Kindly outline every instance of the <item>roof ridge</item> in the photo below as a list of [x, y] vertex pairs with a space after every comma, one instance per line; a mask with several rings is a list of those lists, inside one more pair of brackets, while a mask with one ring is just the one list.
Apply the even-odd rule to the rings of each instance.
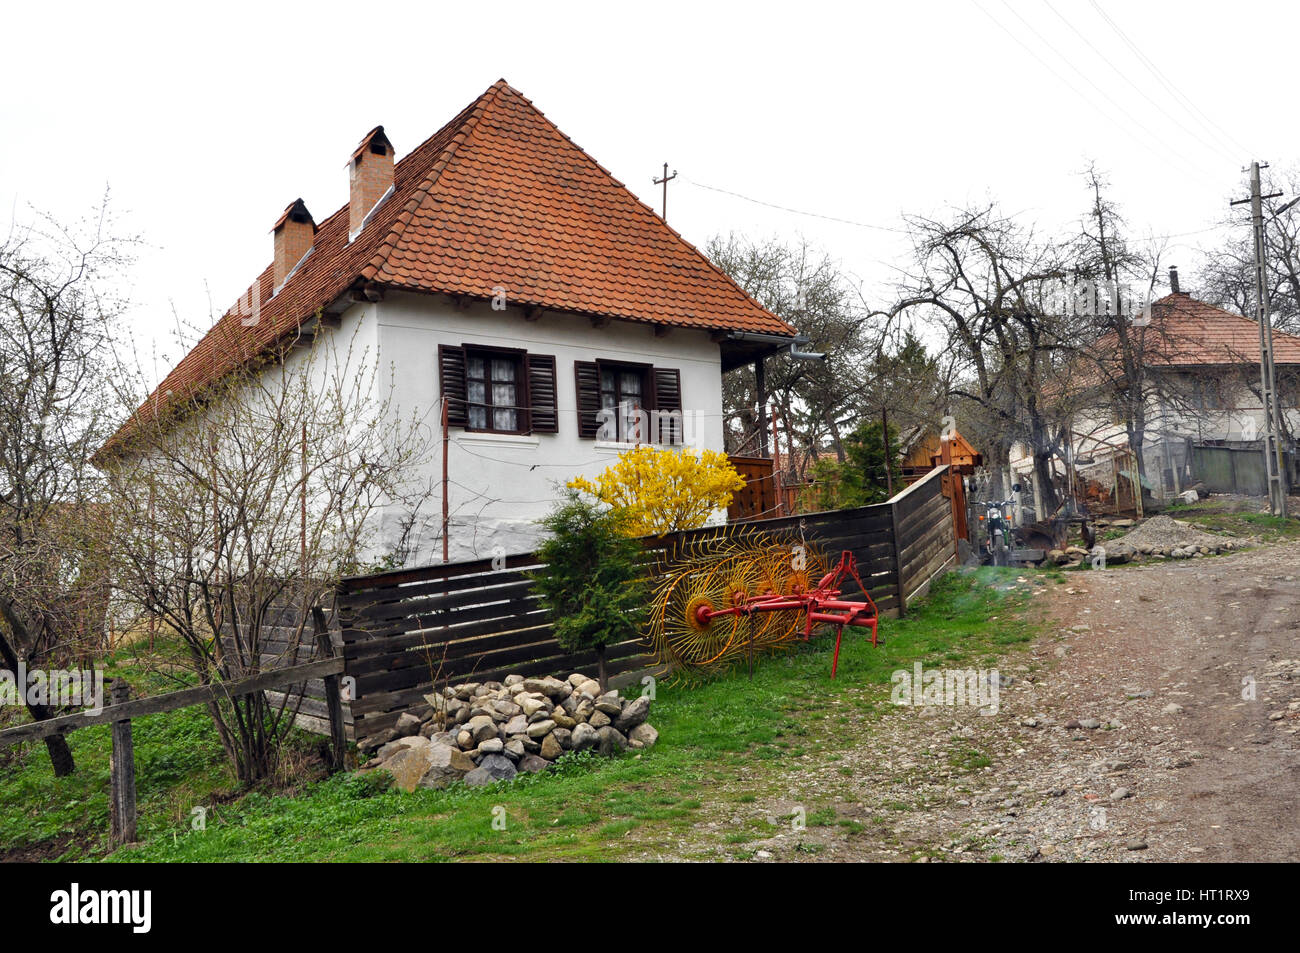
[[508, 85], [504, 79], [499, 79], [467, 106], [450, 122], [429, 137], [404, 158], [409, 158], [449, 128], [459, 123], [460, 128], [439, 154], [428, 173], [411, 193], [397, 217], [361, 272], [363, 279], [372, 280], [386, 264], [388, 256], [396, 246], [414, 214], [422, 204], [463, 143], [467, 141], [487, 107]]
[[[673, 228], [668, 222], [644, 202], [624, 183], [585, 149], [570, 137], [526, 96], [519, 91], [511, 88], [514, 93], [552, 129], [604, 174], [616, 185], [625, 191], [641, 209], [679, 241], [688, 248], [714, 272], [725, 280], [743, 299], [766, 311], [769, 310], [754, 298], [734, 279], [720, 268], [705, 254]], [[778, 315], [773, 315], [787, 324]]]

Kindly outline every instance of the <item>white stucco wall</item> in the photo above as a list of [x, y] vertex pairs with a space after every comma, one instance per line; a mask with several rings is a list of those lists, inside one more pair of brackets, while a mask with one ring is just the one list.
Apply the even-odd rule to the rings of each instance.
[[[530, 322], [517, 307], [496, 312], [486, 301], [461, 310], [444, 297], [389, 292], [382, 302], [365, 306], [376, 314], [378, 349], [385, 384], [392, 375], [394, 413], [421, 416], [427, 423], [432, 452], [417, 477], [433, 488], [424, 525], [407, 562], [424, 563], [440, 561], [442, 446], [439, 403], [438, 346], [469, 344], [515, 348], [555, 356], [559, 433], [525, 436], [472, 433], [452, 427], [448, 461], [450, 526], [449, 553], [451, 560], [489, 557], [498, 546], [508, 554], [532, 551], [542, 534], [536, 523], [562, 495], [562, 484], [580, 474], [592, 478], [614, 462], [624, 446], [578, 437], [574, 361], [605, 359], [647, 363], [680, 371], [687, 446], [723, 451], [721, 353], [707, 332], [677, 329], [657, 338], [649, 325], [615, 321], [598, 328], [582, 317], [548, 314]], [[390, 537], [405, 514], [393, 512], [384, 515]]]

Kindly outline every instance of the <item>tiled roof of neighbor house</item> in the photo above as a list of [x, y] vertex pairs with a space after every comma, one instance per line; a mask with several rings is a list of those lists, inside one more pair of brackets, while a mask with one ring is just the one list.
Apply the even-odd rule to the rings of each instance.
[[[1147, 337], [1147, 349], [1155, 362], [1176, 366], [1258, 363], [1260, 359], [1259, 324], [1255, 321], [1202, 302], [1185, 293], [1173, 293], [1152, 303], [1150, 328], [1157, 333], [1158, 338]], [[1274, 329], [1273, 342], [1275, 363], [1300, 364], [1300, 338]]]
[[795, 330], [761, 306], [556, 127], [520, 93], [501, 79], [394, 167], [393, 191], [373, 210], [359, 234], [350, 242], [348, 205], [319, 223], [312, 250], [273, 297], [271, 266], [264, 271], [242, 300], [260, 302], [255, 320], [246, 307], [230, 309], [199, 342], [100, 452], [110, 452], [128, 438], [133, 427], [260, 355], [360, 284], [372, 283], [400, 290], [490, 299], [502, 288], [511, 304], [676, 327], [794, 336]]

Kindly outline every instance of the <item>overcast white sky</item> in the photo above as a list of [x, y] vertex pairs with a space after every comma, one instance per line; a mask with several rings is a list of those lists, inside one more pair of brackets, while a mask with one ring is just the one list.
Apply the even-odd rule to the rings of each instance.
[[[173, 308], [200, 324], [224, 310], [271, 259], [270, 227], [288, 202], [301, 195], [319, 221], [347, 201], [345, 161], [365, 131], [382, 122], [401, 157], [502, 76], [646, 201], [658, 209], [659, 189], [650, 183], [666, 159], [681, 174], [669, 191], [668, 221], [697, 245], [717, 232], [808, 239], [836, 256], [883, 304], [907, 240], [901, 234], [782, 211], [700, 187], [705, 184], [771, 204], [896, 229], [903, 211], [931, 212], [987, 197], [1047, 229], [1076, 220], [1087, 199], [1079, 173], [1090, 159], [1104, 168], [1135, 232], [1173, 235], [1169, 261], [1194, 281], [1198, 246], [1213, 244], [1228, 199], [1243, 190], [1242, 167], [1255, 157], [1285, 167], [1300, 158], [1300, 125], [1291, 114], [1298, 7], [1279, 3], [1125, 3], [1103, 0], [926, 0], [888, 5], [836, 3], [457, 4], [372, 2], [285, 4], [266, 1], [254, 4], [28, 4], [6, 8], [0, 163], [0, 221], [26, 216], [29, 204], [67, 219], [88, 209], [108, 186], [127, 227], [147, 241], [133, 275], [131, 320], [141, 347], [166, 339]], [[1098, 6], [1160, 71], [1158, 77], [1107, 23]]]

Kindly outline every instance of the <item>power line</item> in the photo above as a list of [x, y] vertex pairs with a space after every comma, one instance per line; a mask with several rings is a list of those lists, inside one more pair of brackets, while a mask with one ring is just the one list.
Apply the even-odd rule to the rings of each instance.
[[900, 234], [910, 234], [906, 229], [861, 222], [849, 219], [801, 210], [754, 198], [740, 193], [694, 181], [689, 178], [683, 177], [687, 183], [696, 187], [728, 195], [755, 204], [793, 214], [816, 218], [863, 228]]
[[1240, 150], [1242, 154], [1252, 154], [1252, 150], [1245, 148], [1242, 144], [1216, 123], [1190, 99], [1178, 90], [1166, 76], [1124, 32], [1119, 26], [1105, 11], [1096, 0], [1090, 0], [1091, 5], [1102, 18], [1121, 39], [1168, 92], [1177, 99], [1182, 101], [1188, 109], [1198, 115], [1202, 124], [1206, 129], [1222, 138], [1224, 142]]
[[1123, 71], [1117, 66], [1099, 49], [1067, 18], [1052, 5], [1051, 0], [1044, 0], [1047, 8], [1084, 42], [1107, 65], [1141, 96], [1145, 99], [1163, 116], [1172, 122], [1203, 145], [1215, 150], [1231, 161], [1235, 161], [1239, 158], [1219, 144], [1204, 138], [1201, 134], [1185, 125], [1175, 116], [1154, 100]]
[[[1140, 136], [1149, 136], [1156, 149], [1141, 138], [1133, 139], [1162, 161], [1167, 162], [1172, 161], [1208, 182], [1215, 182], [1213, 176], [1207, 171], [1165, 147], [1158, 138], [1151, 135], [1133, 116], [1064, 55], [1004, 0], [1003, 5], [1045, 46], [1060, 58], [1124, 116]], [[1097, 104], [1057, 71], [1053, 66], [1010, 30], [976, 0], [975, 5], [1001, 30], [1009, 36], [1078, 96], [1083, 99], [1108, 121], [1114, 123], [1118, 120]], [[1161, 156], [1157, 150], [1167, 153]]]

